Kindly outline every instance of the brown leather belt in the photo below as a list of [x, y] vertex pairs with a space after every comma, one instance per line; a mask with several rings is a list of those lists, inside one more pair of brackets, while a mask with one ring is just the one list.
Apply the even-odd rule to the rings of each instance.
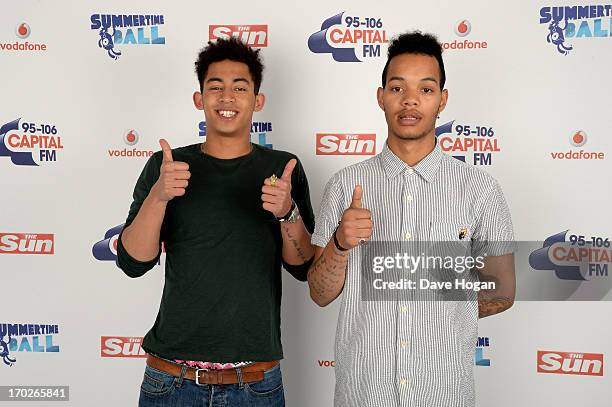
[[[211, 370], [207, 369], [198, 369], [185, 366], [186, 370], [184, 378], [194, 381], [199, 385], [210, 384], [218, 385], [219, 384], [235, 384], [239, 382], [236, 369]], [[270, 361], [268, 362], [258, 362], [239, 368], [242, 376], [242, 382], [246, 382], [250, 383], [264, 380], [264, 371], [271, 369], [277, 365], [280, 361]], [[149, 367], [165, 372], [175, 377], [180, 377], [183, 366], [152, 355], [148, 353], [146, 362]]]

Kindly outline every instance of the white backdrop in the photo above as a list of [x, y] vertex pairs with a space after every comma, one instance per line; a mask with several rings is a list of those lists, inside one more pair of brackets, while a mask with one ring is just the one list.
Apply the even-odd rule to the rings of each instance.
[[[1, 206], [0, 215], [0, 324], [57, 324], [59, 332], [49, 337], [60, 352], [35, 352], [32, 344], [47, 344], [46, 334], [16, 336], [9, 355], [15, 362], [0, 361], [0, 385], [70, 385], [70, 402], [56, 404], [80, 406], [136, 405], [145, 359], [108, 357], [114, 346], [101, 346], [102, 337], [142, 337], [152, 325], [158, 309], [163, 282], [163, 264], [139, 279], [129, 279], [114, 265], [112, 251], [104, 241], [106, 232], [125, 221], [135, 181], [149, 153], [128, 157], [127, 151], [155, 151], [162, 136], [174, 147], [200, 142], [199, 127], [204, 115], [193, 107], [191, 96], [198, 85], [193, 69], [198, 50], [208, 41], [210, 25], [266, 26], [267, 46], [263, 47], [265, 108], [253, 120], [270, 124], [262, 136], [255, 130], [253, 139], [299, 155], [310, 181], [313, 206], [318, 209], [324, 185], [334, 172], [369, 155], [317, 155], [317, 134], [376, 134], [378, 153], [386, 139], [386, 125], [375, 99], [387, 47], [363, 47], [363, 41], [351, 45], [359, 62], [337, 62], [330, 53], [311, 52], [307, 42], [328, 18], [342, 13], [342, 25], [348, 17], [360, 17], [360, 29], [375, 30], [389, 37], [413, 28], [434, 33], [449, 47], [444, 54], [450, 100], [437, 125], [454, 121], [442, 138], [479, 138], [457, 134], [457, 127], [485, 128], [500, 149], [489, 156], [451, 150], [473, 166], [475, 161], [498, 179], [508, 200], [518, 240], [541, 240], [560, 232], [604, 239], [612, 237], [612, 218], [609, 213], [610, 138], [609, 74], [612, 63], [611, 16], [588, 15], [576, 21], [564, 44], [569, 53], [547, 41], [549, 22], [539, 23], [543, 6], [577, 6], [573, 3], [452, 1], [410, 3], [353, 1], [344, 3], [315, 0], [307, 4], [248, 2], [223, 3], [142, 1], [28, 1], [4, 1], [0, 18], [0, 126], [20, 118], [17, 129], [8, 129], [3, 140], [10, 152], [0, 153]], [[475, 366], [478, 406], [611, 406], [612, 387], [605, 363], [612, 350], [611, 302], [519, 302], [508, 312], [480, 321], [478, 335], [490, 341], [477, 354], [491, 366]], [[331, 406], [334, 385], [333, 346], [339, 301], [322, 310], [309, 300], [307, 285], [285, 277], [282, 316], [286, 399], [289, 406]], [[145, 26], [139, 42], [164, 37], [164, 44], [115, 44], [114, 53], [99, 47], [100, 29], [90, 29], [94, 14], [163, 15], [163, 25]], [[537, 351], [602, 354], [604, 364], [599, 375], [537, 373]], [[53, 254], [24, 253], [12, 253], [16, 242], [37, 240], [53, 240]], [[603, 152], [604, 159], [554, 159], [551, 152]], [[53, 136], [54, 145], [27, 147], [33, 136]], [[611, 277], [603, 276], [582, 283], [595, 285]], [[450, 49], [477, 42], [481, 48]], [[18, 165], [25, 155], [37, 165]]]

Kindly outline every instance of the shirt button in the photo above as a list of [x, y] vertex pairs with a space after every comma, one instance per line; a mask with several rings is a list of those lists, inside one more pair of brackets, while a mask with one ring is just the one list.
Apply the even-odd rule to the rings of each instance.
[[413, 174], [414, 173], [414, 169], [413, 168], [409, 168], [408, 171], [409, 174]]
[[409, 194], [407, 194], [406, 197], [407, 202], [412, 202], [413, 200], [413, 196]]
[[410, 232], [406, 232], [405, 236], [405, 240], [409, 240], [413, 237], [412, 236]]
[[409, 310], [408, 309], [406, 306], [402, 306], [401, 308], [401, 312], [404, 313], [405, 313]]
[[401, 378], [400, 380], [400, 384], [402, 385], [406, 385], [407, 383], [407, 379], [405, 378]]
[[406, 348], [408, 345], [408, 341], [404, 340], [403, 339], [400, 343], [400, 344], [402, 348]]

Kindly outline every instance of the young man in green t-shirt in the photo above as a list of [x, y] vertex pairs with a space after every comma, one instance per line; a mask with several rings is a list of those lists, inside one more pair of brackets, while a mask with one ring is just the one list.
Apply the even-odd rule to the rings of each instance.
[[149, 159], [138, 180], [126, 224], [118, 241], [118, 264], [129, 277], [140, 277], [158, 262], [163, 241], [166, 252], [165, 285], [157, 320], [144, 338], [143, 347], [149, 355], [140, 394], [140, 406], [190, 405], [198, 400], [207, 400], [208, 405], [255, 406], [285, 406], [279, 360], [283, 358], [280, 333], [281, 264], [297, 279], [304, 281], [314, 253], [310, 240], [314, 225], [307, 180], [303, 169], [295, 155], [250, 143], [250, 131], [253, 112], [263, 109], [265, 98], [259, 91], [263, 69], [258, 50], [253, 50], [236, 38], [212, 42], [200, 52], [196, 65], [200, 89], [192, 95], [196, 108], [204, 111], [207, 127], [206, 142], [172, 149], [165, 139], [160, 140], [161, 149]]

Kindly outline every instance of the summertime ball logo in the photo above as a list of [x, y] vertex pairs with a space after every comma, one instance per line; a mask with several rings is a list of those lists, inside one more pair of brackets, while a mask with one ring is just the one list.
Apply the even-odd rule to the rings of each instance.
[[[273, 148], [273, 144], [269, 143], [268, 137], [272, 131], [272, 122], [252, 122], [250, 133], [251, 138], [251, 142], [267, 148]], [[199, 137], [206, 137], [207, 133], [206, 121], [200, 121], [198, 124], [198, 133]]]
[[4, 124], [0, 128], [0, 157], [9, 157], [13, 164], [21, 166], [37, 166], [57, 161], [57, 153], [64, 148], [57, 125], [49, 122], [43, 123], [34, 121], [30, 122], [26, 121], [21, 122], [21, 119], [16, 119], [12, 121]]
[[60, 352], [60, 348], [54, 342], [59, 332], [59, 326], [55, 324], [22, 324], [0, 323], [0, 359], [0, 365], [12, 366], [18, 361], [15, 352], [33, 353], [56, 352]]
[[327, 19], [322, 23], [320, 31], [313, 33], [308, 40], [308, 47], [312, 53], [331, 53], [334, 60], [338, 62], [361, 62], [381, 56], [381, 45], [388, 43], [387, 31], [383, 29], [383, 23], [381, 18], [375, 16], [371, 17], [363, 16], [342, 12]]
[[578, 40], [598, 38], [607, 38], [612, 37], [612, 4], [606, 5], [592, 5], [541, 7], [539, 24], [546, 24], [548, 31], [546, 39], [549, 44], [555, 47], [558, 52], [563, 55], [567, 55], [575, 48], [572, 44], [574, 39]]
[[98, 45], [102, 50], [106, 51], [109, 57], [116, 60], [123, 54], [117, 47], [119, 45], [160, 45], [165, 44], [165, 37], [160, 35], [160, 27], [165, 23], [164, 19], [164, 15], [128, 15], [92, 14], [90, 18], [90, 30], [96, 30], [99, 36]]

